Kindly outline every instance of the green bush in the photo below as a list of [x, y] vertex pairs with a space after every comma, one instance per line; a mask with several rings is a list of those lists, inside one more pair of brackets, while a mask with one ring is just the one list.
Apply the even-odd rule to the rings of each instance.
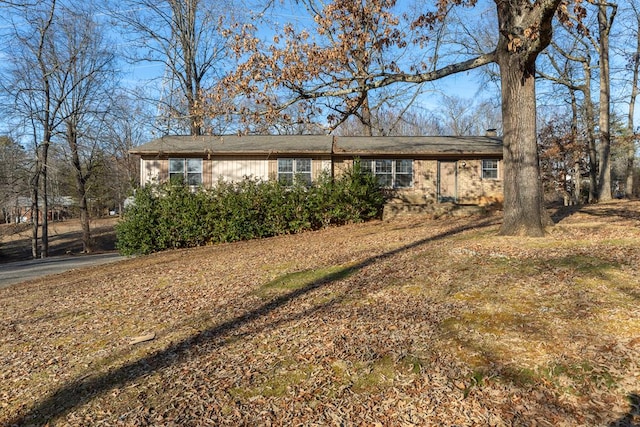
[[303, 232], [330, 226], [364, 221], [380, 216], [384, 200], [382, 193], [374, 177], [360, 169], [356, 161], [354, 167], [335, 180], [325, 173], [311, 186], [300, 180], [295, 180], [293, 185], [287, 186], [276, 181], [263, 181], [247, 178], [242, 181], [233, 183], [220, 181], [210, 190], [201, 189], [194, 191], [182, 183], [172, 183], [148, 186], [140, 189], [136, 192], [133, 205], [125, 210], [123, 218], [116, 228], [118, 249], [123, 255], [144, 254], [174, 248], [192, 247], [207, 244], [236, 241]]
[[159, 246], [156, 237], [156, 231], [158, 227], [158, 222], [159, 210], [157, 206], [158, 201], [158, 197], [154, 194], [157, 187], [152, 185], [141, 188], [137, 191], [134, 198], [134, 203], [125, 209], [123, 219], [116, 226], [116, 247], [122, 255], [145, 254], [157, 251]]

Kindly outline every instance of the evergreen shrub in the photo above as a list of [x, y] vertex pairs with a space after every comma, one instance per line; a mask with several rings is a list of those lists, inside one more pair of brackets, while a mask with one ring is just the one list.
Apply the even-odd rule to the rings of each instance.
[[265, 181], [249, 178], [233, 183], [220, 181], [211, 189], [199, 189], [194, 191], [183, 183], [177, 182], [144, 186], [136, 192], [133, 204], [125, 210], [123, 217], [116, 227], [117, 248], [123, 255], [146, 254], [164, 250], [290, 234], [332, 226], [369, 220], [381, 216], [384, 198], [376, 179], [370, 174], [362, 171], [357, 160], [353, 167], [334, 180], [326, 173], [310, 185], [297, 179], [290, 186], [274, 181]]

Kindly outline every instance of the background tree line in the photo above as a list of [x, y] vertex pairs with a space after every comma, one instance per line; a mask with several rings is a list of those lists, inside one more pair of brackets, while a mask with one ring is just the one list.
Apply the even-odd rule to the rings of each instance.
[[[264, 133], [331, 133], [355, 135], [478, 134], [497, 127], [505, 142], [505, 234], [541, 234], [545, 223], [544, 196], [560, 196], [572, 202], [603, 201], [621, 194], [634, 195], [636, 144], [635, 105], [640, 44], [638, 4], [635, 0], [619, 5], [601, 0], [517, 2], [456, 0], [404, 3], [388, 0], [335, 1], [295, 0], [281, 2], [263, 1], [255, 4], [205, 0], [129, 0], [118, 2], [70, 2], [66, 0], [0, 0], [3, 63], [0, 78], [3, 129], [2, 204], [11, 204], [18, 193], [32, 202], [31, 211], [47, 211], [56, 194], [72, 195], [84, 228], [83, 249], [91, 251], [90, 204], [109, 199], [108, 208], [118, 208], [137, 182], [136, 161], [128, 157], [127, 149], [158, 135], [243, 132]], [[48, 217], [33, 221], [32, 256], [48, 256]], [[466, 79], [475, 82], [473, 94], [454, 89]], [[449, 76], [462, 74], [454, 83]]]

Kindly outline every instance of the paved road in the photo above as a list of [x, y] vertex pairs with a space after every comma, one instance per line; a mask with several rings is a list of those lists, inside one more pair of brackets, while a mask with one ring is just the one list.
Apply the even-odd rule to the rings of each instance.
[[32, 279], [63, 272], [78, 268], [115, 262], [126, 258], [116, 253], [106, 253], [104, 254], [51, 257], [50, 258], [16, 262], [4, 264], [0, 264], [0, 288]]

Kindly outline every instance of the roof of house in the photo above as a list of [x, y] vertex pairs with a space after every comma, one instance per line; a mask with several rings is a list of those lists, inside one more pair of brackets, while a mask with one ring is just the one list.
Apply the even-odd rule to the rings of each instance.
[[295, 154], [302, 155], [327, 154], [362, 156], [381, 155], [426, 155], [442, 156], [467, 155], [487, 155], [493, 156], [502, 155], [503, 146], [501, 138], [486, 136], [458, 137], [448, 136], [356, 137], [346, 137], [322, 135], [252, 135], [246, 136], [229, 135], [225, 136], [166, 136], [134, 148], [129, 153], [141, 155], [200, 155], [204, 154], [233, 155], [262, 155]]
[[405, 155], [409, 154], [426, 155], [457, 155], [461, 154], [486, 155], [502, 155], [503, 147], [502, 140], [496, 137], [478, 136], [459, 137], [455, 136], [407, 136], [373, 137], [354, 136], [356, 137], [336, 137], [334, 152], [338, 154], [366, 156], [375, 154], [394, 155]]
[[227, 135], [225, 136], [166, 136], [154, 140], [130, 150], [130, 153], [143, 155], [148, 154], [222, 154], [226, 155], [241, 154], [251, 154], [255, 155], [264, 154], [331, 154], [333, 140], [331, 136], [321, 135], [254, 135], [245, 136]]

